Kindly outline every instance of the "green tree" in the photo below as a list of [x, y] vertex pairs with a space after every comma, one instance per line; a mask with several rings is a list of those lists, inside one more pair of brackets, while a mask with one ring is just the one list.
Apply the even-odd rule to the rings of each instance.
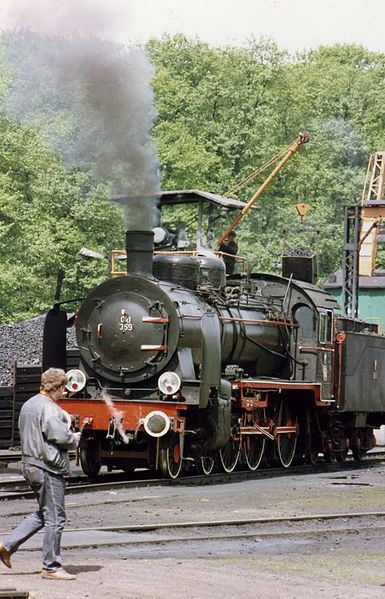
[[154, 86], [157, 101], [158, 117], [154, 131], [157, 141], [163, 171], [163, 188], [170, 188], [170, 184], [179, 188], [186, 187], [186, 182], [197, 180], [203, 184], [207, 190], [223, 193], [241, 176], [267, 157], [271, 149], [266, 131], [274, 127], [275, 119], [273, 98], [271, 94], [272, 82], [282, 68], [284, 56], [273, 43], [254, 44], [248, 49], [225, 48], [216, 50], [203, 43], [190, 41], [183, 36], [166, 37], [161, 41], [152, 40], [148, 45], [148, 51], [157, 68]]
[[9, 322], [33, 316], [47, 310], [54, 300], [57, 272], [62, 269], [65, 273], [62, 299], [69, 299], [82, 294], [107, 275], [107, 264], [85, 264], [79, 255], [80, 248], [87, 245], [102, 252], [109, 246], [121, 246], [123, 229], [121, 214], [107, 199], [107, 187], [96, 187], [87, 174], [78, 172], [69, 173], [49, 149], [45, 141], [31, 127], [22, 127], [8, 122], [3, 119], [0, 123], [1, 140], [0, 151], [0, 321]]
[[[385, 145], [385, 56], [351, 44], [323, 47], [293, 56], [281, 51], [274, 42], [251, 40], [246, 48], [217, 48], [180, 35], [149, 41], [146, 49], [155, 66], [154, 88], [157, 108], [154, 135], [160, 158], [163, 189], [197, 189], [223, 193], [294, 140], [300, 130], [309, 130], [310, 141], [303, 151], [290, 160], [238, 227], [239, 253], [249, 256], [255, 269], [278, 273], [282, 251], [290, 245], [306, 245], [318, 252], [320, 279], [341, 266], [342, 253], [343, 205], [360, 201], [369, 153], [383, 150]], [[41, 137], [47, 138], [51, 148], [70, 147], [85, 120], [79, 108], [79, 87], [64, 86], [62, 97], [55, 95], [51, 81], [55, 75], [46, 60], [46, 48], [60, 60], [60, 47], [54, 39], [42, 40], [27, 34], [14, 34], [3, 40], [6, 49], [0, 57], [0, 99], [3, 93], [3, 119], [0, 123], [0, 187], [1, 317], [8, 320], [44, 310], [53, 296], [58, 268], [66, 270], [63, 292], [65, 298], [82, 293], [105, 274], [106, 263], [85, 263], [77, 254], [83, 244], [103, 253], [108, 246], [122, 247], [122, 227], [120, 214], [107, 202], [108, 184], [96, 185], [89, 174], [93, 169], [92, 158], [82, 165], [84, 172], [67, 170]], [[33, 73], [43, 72], [43, 86], [35, 93], [29, 127], [17, 126], [11, 118], [12, 105], [23, 106], [27, 76], [15, 87], [17, 69], [25, 72], [25, 56], [32, 57]], [[307, 201], [311, 207], [304, 223], [311, 230], [295, 231], [301, 224], [294, 205], [298, 201]], [[239, 192], [238, 198], [247, 201], [267, 176], [268, 170]], [[178, 209], [170, 220], [191, 220], [190, 227], [196, 226], [189, 212]], [[103, 141], [95, 137], [93, 156], [104, 155]], [[218, 237], [227, 224], [218, 225]], [[49, 283], [41, 291], [42, 280]]]
[[[251, 41], [247, 48], [214, 49], [200, 42], [177, 37], [151, 41], [148, 48], [156, 67], [155, 88], [159, 113], [155, 131], [164, 175], [163, 188], [201, 187], [220, 193], [270, 158], [294, 139], [300, 130], [309, 130], [311, 139], [302, 156], [297, 155], [284, 168], [265, 192], [257, 205], [238, 226], [240, 252], [253, 257], [255, 268], [274, 271], [278, 268], [281, 253], [287, 243], [295, 244], [296, 238], [283, 232], [300, 225], [294, 206], [297, 201], [306, 201], [312, 206], [305, 223], [309, 227], [322, 228], [322, 234], [318, 239], [313, 232], [298, 234], [300, 240], [318, 251], [320, 279], [340, 265], [342, 253], [343, 205], [359, 202], [369, 153], [380, 150], [385, 145], [383, 121], [385, 114], [383, 106], [385, 57], [356, 46], [347, 45], [322, 48], [292, 57], [278, 49], [274, 43]], [[240, 199], [248, 200], [267, 175], [268, 171], [239, 192]]]

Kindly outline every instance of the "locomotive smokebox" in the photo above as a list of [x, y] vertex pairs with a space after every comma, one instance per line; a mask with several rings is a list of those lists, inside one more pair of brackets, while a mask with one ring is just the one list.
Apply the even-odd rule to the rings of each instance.
[[127, 230], [125, 236], [125, 246], [127, 257], [127, 274], [130, 275], [152, 276], [153, 251], [154, 245], [154, 232], [150, 230], [142, 231], [137, 231]]

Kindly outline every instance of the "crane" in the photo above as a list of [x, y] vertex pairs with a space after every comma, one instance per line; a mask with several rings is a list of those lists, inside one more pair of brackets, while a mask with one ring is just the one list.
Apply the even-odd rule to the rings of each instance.
[[271, 183], [274, 178], [286, 163], [309, 139], [309, 134], [306, 132], [300, 132], [297, 137], [292, 143], [262, 166], [257, 169], [247, 177], [228, 191], [225, 195], [231, 195], [235, 193], [244, 185], [254, 179], [261, 172], [279, 160], [280, 161], [264, 182], [254, 194], [249, 201], [243, 208], [234, 220], [219, 239], [216, 244], [218, 249], [224, 241], [236, 226]]

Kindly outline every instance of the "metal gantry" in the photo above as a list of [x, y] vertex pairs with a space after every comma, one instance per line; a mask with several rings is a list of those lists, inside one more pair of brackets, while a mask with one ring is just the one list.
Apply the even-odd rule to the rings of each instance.
[[358, 299], [359, 277], [359, 257], [361, 224], [361, 207], [358, 205], [345, 205], [344, 210], [344, 236], [343, 259], [343, 287], [342, 292], [343, 308], [346, 315], [353, 318], [358, 318]]
[[359, 276], [373, 276], [377, 251], [377, 241], [380, 223], [385, 220], [385, 204], [383, 200], [385, 180], [385, 152], [378, 152], [370, 156], [361, 202], [361, 206], [357, 205], [345, 205], [344, 218], [343, 278], [342, 295], [343, 306], [345, 314], [353, 318], [358, 318], [359, 282]]
[[385, 152], [379, 152], [370, 155], [366, 177], [362, 197], [362, 205], [366, 202], [383, 201], [385, 177]]

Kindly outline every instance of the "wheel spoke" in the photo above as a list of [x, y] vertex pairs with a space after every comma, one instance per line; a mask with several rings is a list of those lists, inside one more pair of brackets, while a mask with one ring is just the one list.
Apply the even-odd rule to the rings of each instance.
[[[265, 450], [266, 438], [263, 434], [259, 434], [246, 434], [243, 438], [243, 454], [248, 468], [252, 471], [256, 470], [260, 464]], [[265, 419], [265, 410], [260, 408], [255, 410], [251, 419], [249, 414], [245, 414], [244, 419], [244, 426], [247, 427], [254, 426], [255, 423], [259, 426], [263, 426]]]
[[308, 407], [306, 416], [307, 420], [306, 427], [306, 441], [305, 458], [307, 463], [315, 466], [318, 461], [318, 456], [321, 449], [319, 442], [318, 423], [317, 416], [313, 407]]
[[202, 455], [196, 458], [196, 466], [198, 473], [205, 475], [210, 475], [213, 470], [214, 466], [214, 456], [212, 455], [206, 455], [202, 456]]
[[230, 438], [225, 446], [220, 450], [219, 454], [221, 467], [225, 472], [229, 473], [233, 471], [237, 465], [239, 458], [240, 452], [240, 448], [239, 439], [234, 438]]
[[294, 412], [294, 408], [288, 401], [282, 400], [279, 408], [277, 429], [284, 427], [284, 432], [277, 431], [277, 449], [280, 462], [285, 469], [290, 466], [294, 457], [298, 438], [297, 429], [297, 417]]

